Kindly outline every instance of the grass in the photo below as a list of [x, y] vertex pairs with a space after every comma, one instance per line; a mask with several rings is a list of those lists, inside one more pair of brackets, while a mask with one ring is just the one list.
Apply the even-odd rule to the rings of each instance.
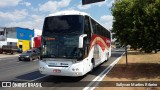
[[[124, 55], [121, 59], [113, 68], [106, 76], [103, 80], [104, 81], [159, 81], [160, 83], [160, 52], [156, 54], [150, 53], [152, 54], [141, 53], [137, 51], [129, 51], [128, 54], [128, 66], [126, 66], [125, 57]], [[100, 87], [96, 88], [96, 90], [160, 90], [160, 87], [102, 87], [102, 83], [99, 84]], [[107, 84], [105, 85], [107, 86]], [[105, 86], [104, 84], [103, 86]]]

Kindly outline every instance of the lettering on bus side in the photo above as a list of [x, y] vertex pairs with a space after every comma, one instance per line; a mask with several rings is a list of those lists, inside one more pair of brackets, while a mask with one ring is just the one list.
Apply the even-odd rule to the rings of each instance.
[[59, 63], [62, 65], [68, 66], [68, 64], [66, 63]]

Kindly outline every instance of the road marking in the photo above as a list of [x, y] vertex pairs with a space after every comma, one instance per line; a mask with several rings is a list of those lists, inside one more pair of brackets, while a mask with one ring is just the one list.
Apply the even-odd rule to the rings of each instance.
[[41, 79], [50, 75], [46, 75], [32, 80], [25, 82], [28, 83]]
[[[106, 74], [110, 73], [109, 72], [113, 67], [122, 57], [125, 53], [124, 53], [113, 62], [104, 70], [95, 78], [82, 90], [91, 90], [95, 89], [96, 86], [97, 87], [101, 80], [102, 82], [103, 78], [107, 75]], [[94, 83], [94, 87], [91, 87], [93, 85]], [[96, 84], [95, 82], [96, 80]], [[97, 83], [97, 81], [98, 81], [98, 82]]]

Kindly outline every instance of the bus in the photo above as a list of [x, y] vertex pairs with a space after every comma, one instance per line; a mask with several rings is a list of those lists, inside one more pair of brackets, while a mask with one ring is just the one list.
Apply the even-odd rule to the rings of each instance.
[[62, 76], [72, 76], [70, 77], [82, 76], [90, 72], [96, 67], [105, 61], [107, 61], [111, 56], [111, 32], [104, 27], [86, 13], [77, 11], [64, 11], [52, 14], [51, 14], [45, 18], [43, 28], [42, 34], [41, 51], [41, 56], [39, 62], [39, 70], [41, 74], [49, 75]]

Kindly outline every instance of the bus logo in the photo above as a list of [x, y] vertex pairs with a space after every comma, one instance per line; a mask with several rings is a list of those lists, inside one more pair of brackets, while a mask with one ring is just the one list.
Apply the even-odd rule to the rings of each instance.
[[49, 63], [49, 65], [57, 66], [57, 63]]

